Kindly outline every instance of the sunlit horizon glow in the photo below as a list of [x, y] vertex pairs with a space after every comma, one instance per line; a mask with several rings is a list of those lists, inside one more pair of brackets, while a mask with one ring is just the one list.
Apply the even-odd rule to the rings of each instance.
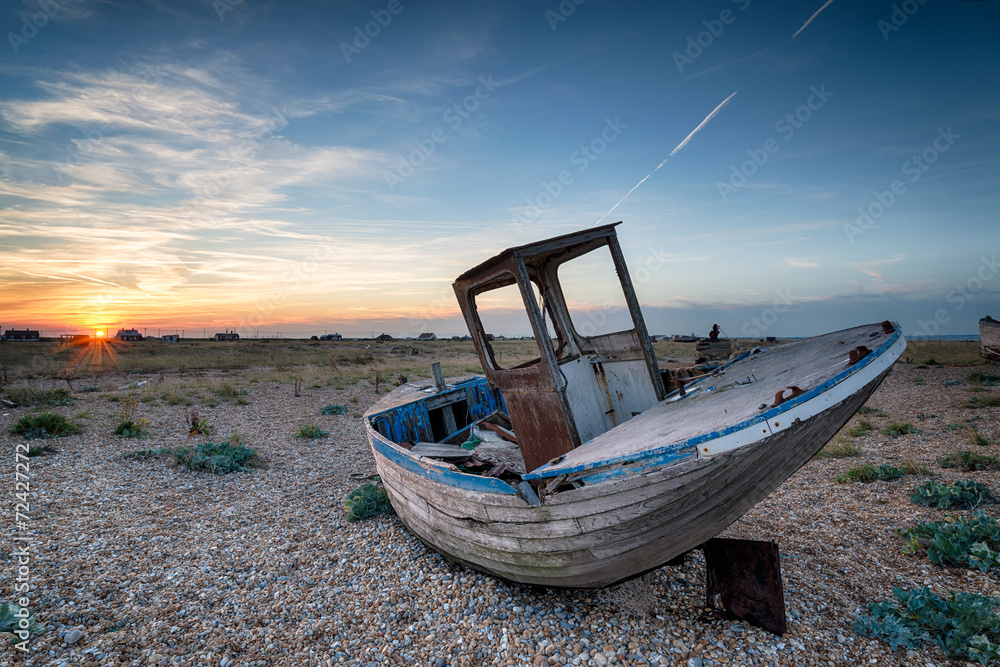
[[[873, 321], [896, 320], [906, 333], [975, 334], [979, 317], [1000, 314], [996, 183], [1000, 181], [1000, 71], [980, 65], [991, 61], [999, 3], [924, 3], [900, 26], [892, 22], [894, 4], [720, 0], [713, 4], [650, 3], [639, 12], [585, 2], [563, 17], [557, 3], [409, 3], [361, 47], [346, 48], [372, 19], [370, 3], [294, 1], [280, 4], [138, 1], [131, 6], [82, 0], [64, 4], [24, 43], [4, 40], [0, 70], [0, 296], [3, 329], [34, 329], [46, 336], [101, 331], [109, 341], [119, 328], [197, 338], [232, 329], [244, 336], [467, 334], [450, 284], [457, 275], [503, 249], [619, 219], [619, 236], [651, 334], [706, 333], [714, 322], [731, 335], [805, 336]], [[600, 318], [609, 274], [576, 273], [579, 311]], [[29, 0], [0, 8], [0, 23], [13, 33], [45, 7]], [[508, 304], [493, 314], [504, 335], [528, 334]]]

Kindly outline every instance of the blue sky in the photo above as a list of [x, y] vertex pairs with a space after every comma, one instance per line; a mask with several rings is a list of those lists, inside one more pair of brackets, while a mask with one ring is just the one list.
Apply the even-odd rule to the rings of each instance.
[[[17, 0], [0, 11], [0, 248], [3, 325], [60, 333], [108, 325], [167, 330], [234, 327], [245, 333], [465, 334], [450, 284], [457, 275], [503, 248], [615, 220], [651, 333], [706, 332], [716, 321], [729, 336], [802, 336], [890, 318], [908, 333], [975, 334], [979, 317], [1000, 312], [997, 221], [1000, 172], [1000, 3], [987, 1], [829, 2], [720, 1], [696, 3], [509, 2], [338, 2]], [[603, 321], [614, 278], [593, 261], [574, 274], [573, 307]], [[511, 301], [488, 302], [497, 333], [524, 334]]]

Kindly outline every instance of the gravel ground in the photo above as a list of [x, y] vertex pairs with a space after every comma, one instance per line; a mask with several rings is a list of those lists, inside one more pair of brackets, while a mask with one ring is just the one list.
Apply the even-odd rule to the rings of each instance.
[[[940, 595], [955, 590], [1000, 595], [997, 575], [935, 567], [924, 557], [906, 556], [896, 528], [942, 517], [939, 511], [911, 504], [908, 495], [923, 477], [867, 484], [837, 484], [832, 478], [853, 464], [913, 461], [929, 466], [941, 480], [977, 479], [1000, 495], [996, 474], [941, 469], [936, 458], [958, 447], [974, 450], [966, 433], [946, 426], [972, 418], [986, 438], [1000, 443], [1000, 410], [961, 408], [971, 396], [1000, 395], [1000, 387], [971, 394], [967, 368], [918, 368], [899, 364], [868, 404], [887, 413], [868, 417], [878, 429], [852, 441], [864, 451], [858, 458], [814, 460], [721, 536], [771, 540], [780, 544], [789, 632], [781, 638], [743, 623], [704, 619], [704, 560], [697, 551], [682, 567], [666, 567], [619, 588], [596, 592], [543, 590], [504, 583], [453, 564], [423, 546], [392, 516], [354, 523], [345, 521], [341, 498], [374, 468], [359, 414], [378, 397], [368, 385], [303, 388], [301, 398], [261, 370], [130, 376], [128, 382], [146, 381], [138, 395], [198, 392], [193, 400], [220, 437], [237, 430], [267, 460], [265, 469], [219, 477], [179, 468], [166, 459], [125, 460], [123, 452], [191, 443], [184, 424], [185, 406], [141, 402], [138, 416], [149, 419], [149, 440], [120, 439], [110, 434], [117, 405], [107, 401], [127, 380], [106, 377], [92, 393], [77, 393], [74, 405], [53, 408], [83, 425], [84, 434], [55, 440], [58, 454], [30, 459], [31, 604], [48, 630], [32, 640], [27, 658], [4, 636], [0, 664], [173, 665], [543, 665], [884, 665], [952, 664], [935, 648], [904, 654], [853, 632], [850, 626], [862, 604], [889, 598], [893, 587], [929, 586]], [[14, 507], [14, 436], [6, 431], [27, 409], [3, 409], [0, 426], [8, 458], [4, 475], [9, 517]], [[225, 382], [245, 391], [246, 406], [213, 398], [196, 384]], [[910, 421], [924, 432], [892, 438], [877, 432], [887, 421]], [[302, 440], [292, 434], [306, 422], [330, 431], [328, 439]], [[8, 601], [15, 573], [12, 557], [0, 573], [0, 590]], [[347, 416], [320, 416], [320, 406], [346, 404]], [[8, 521], [7, 539], [18, 534]]]

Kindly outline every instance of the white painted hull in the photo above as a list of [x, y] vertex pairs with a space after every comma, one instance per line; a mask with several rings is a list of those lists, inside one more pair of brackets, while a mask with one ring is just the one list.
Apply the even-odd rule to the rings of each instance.
[[980, 321], [980, 340], [981, 346], [980, 353], [983, 358], [994, 361], [1000, 361], [1000, 321], [985, 318]]
[[[644, 448], [650, 452], [666, 451], [667, 455], [628, 457], [583, 469], [568, 468], [540, 481], [584, 480], [584, 487], [541, 494], [541, 503], [534, 506], [515, 493], [474, 488], [482, 482], [460, 478], [476, 476], [445, 471], [437, 461], [415, 458], [369, 426], [369, 435], [378, 471], [401, 521], [429, 547], [473, 568], [515, 582], [556, 587], [599, 588], [642, 573], [706, 542], [744, 514], [814, 456], [868, 399], [906, 346], [897, 330], [895, 337], [841, 376], [794, 401], [762, 413], [762, 417], [695, 438], [681, 448], [668, 442], [648, 442]], [[636, 429], [655, 434], [658, 429], [635, 418]], [[670, 405], [662, 411], [669, 419]]]

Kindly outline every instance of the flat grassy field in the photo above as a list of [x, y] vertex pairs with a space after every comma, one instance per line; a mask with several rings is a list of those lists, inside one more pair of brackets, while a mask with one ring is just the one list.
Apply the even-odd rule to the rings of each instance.
[[[370, 341], [321, 341], [281, 339], [226, 342], [190, 340], [169, 345], [153, 340], [131, 343], [100, 341], [65, 348], [56, 342], [0, 342], [0, 382], [7, 384], [23, 381], [53, 380], [85, 385], [87, 379], [119, 374], [146, 373], [174, 374], [188, 371], [270, 369], [279, 376], [328, 380], [342, 384], [365, 380], [385, 382], [403, 375], [411, 379], [430, 377], [430, 364], [440, 362], [446, 377], [483, 372], [471, 341], [400, 341], [381, 343]], [[975, 365], [985, 363], [979, 355], [979, 343], [972, 341], [910, 341], [900, 362], [917, 365]], [[659, 341], [654, 344], [657, 359], [663, 367], [681, 367], [693, 364], [697, 355], [694, 343]], [[534, 341], [494, 341], [493, 346], [499, 361], [507, 367], [538, 357]], [[759, 342], [736, 340], [736, 350], [748, 349]]]

